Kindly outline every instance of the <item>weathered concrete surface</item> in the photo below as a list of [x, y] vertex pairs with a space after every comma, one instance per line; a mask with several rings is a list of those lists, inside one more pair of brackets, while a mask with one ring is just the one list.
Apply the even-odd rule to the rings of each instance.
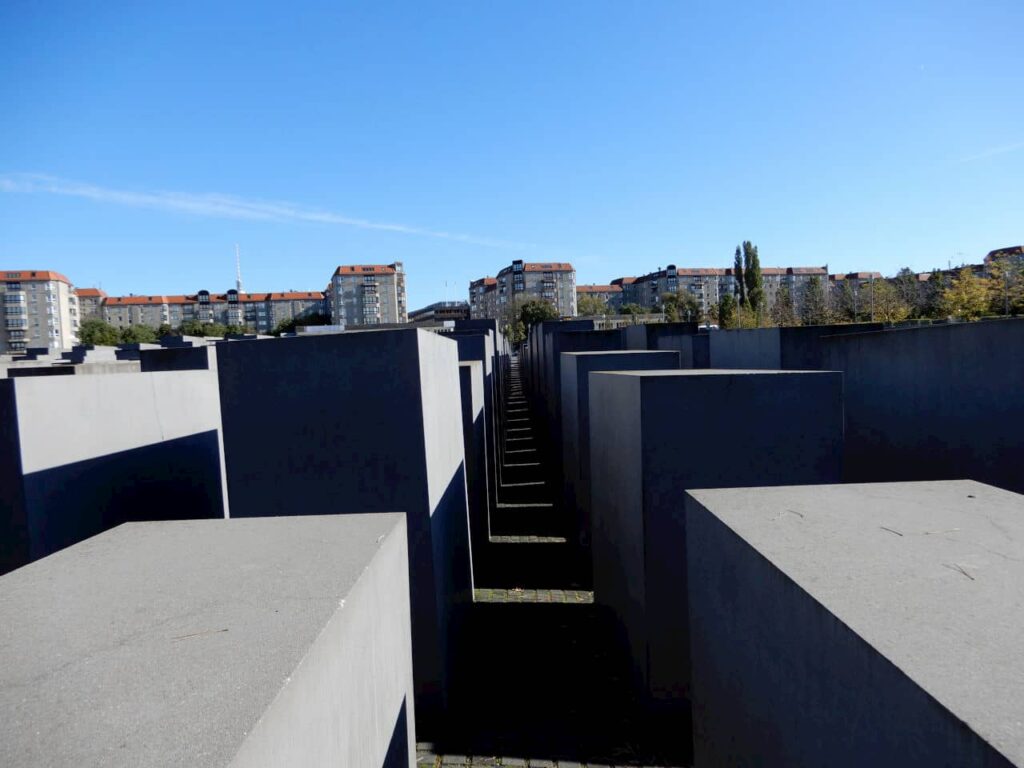
[[[476, 361], [481, 362], [481, 374], [483, 378], [483, 395], [484, 399], [482, 419], [485, 432], [486, 450], [486, 466], [487, 480], [488, 501], [492, 505], [497, 504], [497, 487], [499, 482], [497, 461], [498, 451], [496, 405], [500, 400], [500, 390], [496, 373], [500, 364], [496, 344], [496, 337], [492, 331], [484, 329], [455, 331], [448, 336], [458, 345], [459, 362]], [[472, 476], [472, 472], [467, 472], [467, 478]]]
[[793, 327], [726, 330], [709, 332], [709, 365], [714, 368], [803, 370], [815, 370], [828, 368], [824, 355], [825, 344], [824, 337], [869, 331], [880, 331], [884, 326], [880, 323], [851, 324]]
[[640, 684], [649, 690], [655, 702], [677, 703], [689, 695], [688, 633], [686, 602], [686, 521], [683, 511], [683, 492], [694, 488], [827, 483], [836, 483], [841, 475], [842, 433], [842, 383], [840, 374], [826, 372], [707, 371], [591, 372], [590, 377], [591, 483], [595, 601], [611, 608], [625, 629]]
[[855, 482], [970, 478], [1022, 493], [1024, 489], [1024, 319], [947, 325], [824, 338], [826, 365], [844, 372], [847, 396], [845, 481]]
[[226, 343], [217, 348], [229, 491], [234, 517], [320, 513], [341, 515], [402, 509], [408, 516], [417, 706], [421, 716], [434, 716], [443, 705], [443, 660], [455, 605], [471, 599], [466, 490], [457, 344], [443, 336], [423, 330], [405, 329]]
[[466, 458], [469, 519], [469, 537], [472, 563], [480, 562], [486, 555], [490, 532], [490, 502], [488, 485], [487, 456], [488, 449], [487, 432], [485, 427], [484, 384], [483, 366], [480, 361], [459, 362], [464, 450]]
[[136, 360], [118, 361], [74, 364], [11, 366], [8, 370], [8, 377], [13, 378], [35, 376], [88, 375], [99, 375], [121, 373], [136, 373], [141, 371], [140, 363]]
[[[15, 766], [196, 766], [411, 766], [414, 759], [413, 702], [405, 524], [400, 514], [141, 523], [127, 524], [0, 578], [0, 765]], [[384, 761], [393, 740], [400, 757]]]
[[1024, 577], [1024, 497], [969, 481], [691, 491], [686, 501], [696, 765], [877, 766], [1024, 766], [1024, 659], [1019, 651], [1023, 631], [1020, 592]]
[[589, 374], [594, 371], [680, 369], [680, 356], [678, 352], [612, 351], [608, 352], [584, 352], [562, 353], [561, 366], [561, 397], [564, 498], [566, 509], [574, 511], [580, 546], [587, 547], [590, 543], [590, 461]]
[[0, 572], [19, 566], [127, 521], [221, 517], [227, 514], [220, 404], [216, 376], [207, 370], [106, 376], [51, 376], [0, 380], [0, 462], [5, 476], [0, 491]]

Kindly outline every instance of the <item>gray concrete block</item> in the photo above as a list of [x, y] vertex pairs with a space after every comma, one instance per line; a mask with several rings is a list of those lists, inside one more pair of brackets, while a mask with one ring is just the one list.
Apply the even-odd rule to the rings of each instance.
[[714, 368], [747, 369], [817, 370], [828, 367], [824, 354], [825, 346], [824, 337], [882, 330], [884, 326], [880, 323], [861, 323], [833, 325], [725, 330], [709, 332], [709, 365]]
[[87, 766], [193, 766], [412, 766], [414, 761], [412, 673], [405, 524], [400, 513], [338, 517], [138, 523], [124, 525], [0, 578], [0, 755], [0, 765], [80, 768]]
[[689, 695], [688, 634], [686, 603], [686, 521], [683, 511], [683, 491], [698, 488], [826, 483], [836, 483], [841, 475], [842, 429], [842, 375], [828, 372], [701, 371], [590, 373], [591, 482], [595, 602], [611, 607], [625, 631], [639, 684], [650, 691], [653, 703], [675, 704]]
[[965, 323], [824, 338], [826, 365], [844, 372], [847, 400], [845, 481], [862, 482], [969, 478], [1024, 493], [1024, 375], [1024, 319]]
[[417, 710], [429, 717], [443, 706], [443, 664], [457, 606], [471, 599], [470, 553], [462, 547], [469, 534], [457, 345], [450, 339], [424, 330], [406, 329], [225, 343], [217, 347], [229, 493], [234, 517], [310, 514], [345, 514], [397, 510], [408, 514]]
[[216, 375], [206, 371], [101, 376], [47, 376], [0, 380], [0, 463], [5, 480], [0, 485], [0, 572], [20, 566], [127, 521], [224, 517], [227, 513], [220, 406]]
[[464, 450], [466, 458], [467, 491], [469, 515], [469, 545], [472, 562], [479, 562], [484, 556], [489, 540], [489, 518], [490, 504], [488, 483], [487, 458], [488, 447], [485, 423], [483, 364], [476, 360], [459, 363]]
[[122, 373], [139, 373], [142, 369], [138, 360], [119, 360], [111, 362], [104, 362], [72, 364], [40, 365], [17, 367], [11, 367], [8, 374], [10, 378], [15, 378], [33, 376], [65, 376], [100, 375]]
[[1020, 584], [1024, 582], [1024, 497], [969, 481], [691, 491], [686, 502], [696, 765], [877, 766], [1024, 766], [1024, 660], [1019, 652], [1021, 633]]
[[191, 346], [193, 345], [174, 346], [156, 350], [145, 350], [140, 353], [140, 363], [143, 371], [212, 370], [216, 370], [217, 366], [216, 362], [217, 344]]
[[596, 371], [612, 371], [680, 369], [680, 356], [678, 352], [613, 351], [609, 352], [584, 352], [562, 353], [561, 368], [561, 395], [563, 471], [563, 493], [566, 509], [574, 512], [576, 521], [575, 528], [579, 535], [579, 544], [584, 547], [590, 545], [590, 468], [589, 373]]

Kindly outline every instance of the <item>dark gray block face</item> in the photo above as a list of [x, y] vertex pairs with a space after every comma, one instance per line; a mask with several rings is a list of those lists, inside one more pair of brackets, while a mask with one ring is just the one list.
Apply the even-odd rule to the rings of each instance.
[[561, 361], [561, 406], [564, 492], [566, 508], [575, 511], [581, 546], [590, 546], [590, 464], [589, 373], [596, 371], [612, 371], [680, 369], [680, 356], [678, 352], [614, 351], [610, 352], [585, 352], [563, 353]]
[[841, 477], [843, 415], [841, 374], [826, 372], [696, 371], [590, 373], [590, 437], [595, 601], [611, 608], [620, 620], [630, 646], [638, 678], [656, 702], [678, 702], [689, 695], [688, 628], [686, 604], [686, 519], [683, 513], [684, 491], [694, 488], [834, 483]]
[[966, 477], [1024, 493], [1024, 353], [1024, 319], [958, 324], [825, 338], [827, 365], [845, 373], [847, 401], [845, 481], [851, 482], [956, 479]]
[[332, 765], [345, 766], [412, 766], [414, 759], [412, 673], [405, 524], [401, 514], [142, 523], [124, 525], [0, 578], [0, 757], [4, 766], [232, 766]]
[[175, 373], [98, 376], [31, 377], [0, 381], [0, 462], [5, 479], [0, 485], [0, 574], [128, 521], [224, 517], [227, 511], [221, 437], [221, 420], [216, 375], [205, 370]]
[[216, 345], [211, 345], [205, 346], [178, 346], [169, 348], [152, 350], [144, 350], [140, 352], [140, 360], [143, 371], [205, 370], [216, 369]]
[[710, 366], [716, 368], [805, 370], [829, 369], [825, 356], [825, 337], [881, 330], [884, 326], [879, 323], [861, 323], [855, 324], [727, 330], [709, 332]]
[[401, 509], [408, 517], [417, 707], [422, 715], [435, 713], [443, 704], [443, 667], [455, 605], [471, 597], [470, 557], [463, 547], [469, 535], [457, 345], [451, 340], [426, 331], [412, 329], [350, 333], [271, 340], [233, 342], [217, 346], [229, 493], [234, 517], [310, 514], [351, 514]]
[[879, 766], [1024, 766], [1024, 662], [1019, 652], [1022, 624], [1018, 603], [1024, 572], [1024, 497], [969, 481], [694, 491], [686, 499], [696, 765]]

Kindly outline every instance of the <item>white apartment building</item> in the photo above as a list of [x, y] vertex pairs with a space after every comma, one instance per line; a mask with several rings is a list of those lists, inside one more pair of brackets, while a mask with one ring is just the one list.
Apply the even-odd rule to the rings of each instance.
[[327, 291], [327, 298], [332, 324], [342, 324], [346, 327], [387, 324], [408, 323], [408, 316], [404, 268], [400, 261], [387, 265], [350, 265], [337, 267]]
[[136, 325], [145, 325], [156, 329], [165, 324], [175, 328], [188, 321], [243, 326], [249, 331], [257, 333], [269, 333], [282, 321], [302, 318], [325, 313], [324, 294], [318, 291], [261, 293], [240, 293], [233, 288], [224, 294], [215, 294], [202, 290], [193, 295], [167, 295], [106, 297], [103, 303], [103, 319], [118, 329]]
[[[738, 292], [732, 268], [706, 268], [678, 267], [670, 264], [666, 268], [635, 278], [618, 278], [611, 283], [622, 288], [622, 303], [636, 303], [645, 308], [659, 307], [662, 294], [685, 290], [695, 297], [700, 305], [702, 312], [707, 313], [727, 294], [736, 296]], [[799, 309], [804, 288], [811, 278], [817, 276], [821, 282], [823, 289], [827, 289], [828, 277], [827, 267], [791, 267], [785, 268], [765, 267], [761, 270], [765, 296], [765, 305], [768, 310], [774, 305], [776, 295], [783, 287], [788, 288], [795, 307]]]
[[561, 317], [575, 317], [577, 312], [575, 271], [570, 263], [527, 263], [517, 259], [509, 266], [502, 269], [495, 278], [486, 277], [470, 282], [470, 305], [472, 318], [498, 318], [507, 306], [521, 298], [525, 300], [535, 299], [545, 301], [553, 305]]
[[0, 272], [0, 290], [4, 311], [4, 321], [0, 330], [0, 352], [19, 352], [29, 348], [68, 349], [76, 343], [79, 320], [78, 300], [70, 280], [60, 273], [44, 270], [8, 270]]

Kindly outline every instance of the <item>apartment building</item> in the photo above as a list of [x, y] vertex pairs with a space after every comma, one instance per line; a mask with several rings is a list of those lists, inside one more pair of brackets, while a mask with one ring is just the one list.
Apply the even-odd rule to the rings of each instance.
[[611, 281], [611, 285], [621, 289], [621, 302], [620, 306], [626, 304], [640, 304], [638, 293], [639, 288], [636, 277], [619, 277]]
[[75, 291], [78, 301], [78, 309], [80, 322], [91, 319], [103, 320], [103, 304], [108, 295], [99, 288], [76, 288]]
[[593, 284], [589, 285], [577, 285], [576, 291], [577, 295], [577, 307], [580, 299], [585, 296], [591, 297], [605, 303], [608, 307], [610, 313], [616, 313], [622, 304], [623, 292], [621, 285], [596, 285]]
[[343, 324], [347, 327], [371, 325], [408, 323], [404, 267], [400, 261], [387, 265], [357, 265], [339, 266], [332, 277], [327, 296], [332, 324]]
[[470, 319], [494, 319], [498, 317], [498, 280], [493, 277], [484, 277], [470, 282], [469, 295]]
[[828, 276], [829, 291], [834, 300], [838, 300], [848, 285], [850, 290], [855, 310], [859, 306], [862, 294], [867, 294], [870, 290], [870, 284], [875, 280], [883, 280], [881, 273], [864, 271], [841, 274], [832, 274]]
[[437, 323], [447, 321], [470, 319], [470, 307], [467, 302], [453, 301], [440, 301], [409, 313], [409, 323]]
[[[708, 313], [726, 295], [737, 295], [738, 289], [732, 268], [706, 268], [680, 267], [670, 264], [665, 268], [634, 278], [619, 278], [611, 282], [622, 289], [622, 303], [634, 303], [646, 308], [659, 306], [662, 294], [683, 291], [690, 293], [697, 301], [703, 313]], [[789, 289], [795, 307], [799, 308], [804, 288], [812, 277], [818, 277], [824, 289], [828, 283], [827, 267], [765, 267], [761, 269], [766, 308], [772, 307], [779, 291], [783, 288]]]
[[106, 297], [103, 303], [103, 320], [118, 328], [125, 328], [134, 325], [145, 325], [155, 329], [165, 324], [176, 328], [187, 322], [193, 321], [245, 327], [249, 331], [257, 333], [269, 333], [282, 321], [302, 318], [326, 313], [323, 292], [240, 293], [234, 289], [222, 294], [214, 294], [204, 289], [192, 295], [170, 295]]
[[4, 322], [0, 332], [0, 352], [19, 352], [28, 348], [68, 349], [76, 343], [79, 320], [78, 298], [68, 278], [58, 272], [43, 270], [8, 270], [0, 272], [0, 293], [4, 309]]

